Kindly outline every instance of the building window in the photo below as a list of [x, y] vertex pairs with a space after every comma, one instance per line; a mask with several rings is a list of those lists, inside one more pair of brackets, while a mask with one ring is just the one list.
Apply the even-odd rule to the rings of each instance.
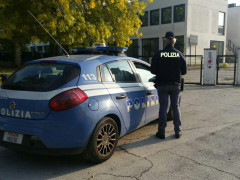
[[140, 20], [142, 21], [142, 28], [144, 26], [148, 26], [148, 11], [145, 11], [143, 16], [140, 16]]
[[174, 22], [184, 22], [185, 20], [185, 4], [181, 4], [183, 5], [174, 6]]
[[225, 33], [225, 13], [223, 12], [219, 12], [219, 16], [218, 27], [218, 34], [220, 35], [224, 35]]
[[176, 36], [176, 40], [177, 38], [176, 43], [174, 47], [175, 47], [175, 48], [183, 53], [184, 53], [184, 36]]
[[35, 46], [32, 46], [31, 48], [31, 52], [35, 53], [36, 51]]
[[142, 55], [143, 55], [142, 59], [147, 62], [150, 62], [150, 58], [158, 51], [159, 51], [159, 38], [153, 38], [149, 39], [143, 39], [142, 42]]
[[161, 15], [161, 24], [168, 24], [172, 22], [172, 7], [168, 7], [166, 8], [162, 8]]
[[150, 11], [150, 25], [159, 25], [159, 10], [157, 9], [158, 10], [154, 10]]
[[43, 53], [43, 47], [41, 46], [37, 46], [37, 52], [39, 53]]
[[47, 45], [45, 46], [44, 47], [44, 52], [46, 53], [50, 53], [50, 47], [51, 46]]
[[132, 57], [138, 58], [138, 39], [134, 39], [136, 40], [132, 40], [132, 43], [129, 47], [127, 52], [127, 56]]

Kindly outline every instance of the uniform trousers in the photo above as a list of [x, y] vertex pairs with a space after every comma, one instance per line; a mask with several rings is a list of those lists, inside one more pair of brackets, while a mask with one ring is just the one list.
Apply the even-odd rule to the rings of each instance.
[[[159, 99], [160, 106], [159, 113], [159, 119], [158, 132], [161, 134], [165, 134], [166, 123], [167, 119], [167, 111], [170, 103], [171, 103], [171, 107], [173, 112], [173, 119], [174, 129], [175, 133], [180, 133], [181, 129], [180, 130], [181, 122], [180, 104], [180, 100], [181, 92], [180, 85], [158, 85], [157, 87]], [[169, 101], [169, 95], [170, 97], [170, 102]]]

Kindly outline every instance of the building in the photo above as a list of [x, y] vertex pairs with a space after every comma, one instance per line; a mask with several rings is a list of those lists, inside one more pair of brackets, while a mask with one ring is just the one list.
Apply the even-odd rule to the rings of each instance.
[[49, 51], [49, 47], [50, 43], [48, 42], [46, 43], [40, 42], [38, 43], [30, 43], [29, 46], [29, 51], [35, 53], [47, 53]]
[[227, 30], [226, 26], [228, 5], [228, 0], [154, 0], [154, 3], [148, 3], [148, 5], [144, 11], [145, 15], [140, 17], [142, 21], [142, 26], [139, 31], [144, 35], [139, 38], [131, 37], [133, 42], [129, 48], [128, 55], [134, 57], [138, 57], [148, 61], [151, 56], [158, 50], [163, 48], [163, 38], [167, 31], [172, 31], [175, 33], [177, 40], [175, 47], [181, 51], [186, 55], [203, 55], [204, 48], [209, 48], [215, 46], [218, 51], [218, 54], [225, 54], [226, 46], [226, 34]]
[[240, 48], [240, 32], [239, 34], [240, 26], [240, 6], [236, 6], [236, 4], [230, 4], [228, 10], [228, 14], [227, 25], [228, 29], [227, 34], [227, 46], [230, 51], [235, 54], [236, 52], [237, 54], [237, 49]]

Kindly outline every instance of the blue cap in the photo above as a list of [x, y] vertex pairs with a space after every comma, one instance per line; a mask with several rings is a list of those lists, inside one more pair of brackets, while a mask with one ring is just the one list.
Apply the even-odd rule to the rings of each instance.
[[168, 31], [167, 33], [166, 31], [165, 38], [171, 39], [175, 38], [175, 34], [171, 31]]

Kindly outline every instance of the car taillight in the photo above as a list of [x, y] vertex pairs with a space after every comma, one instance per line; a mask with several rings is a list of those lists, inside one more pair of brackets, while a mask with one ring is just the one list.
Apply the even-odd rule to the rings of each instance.
[[56, 111], [60, 111], [71, 108], [80, 104], [86, 100], [87, 99], [87, 95], [81, 90], [77, 88], [75, 89], [68, 90], [64, 92], [57, 95], [50, 100], [49, 105], [52, 110]]

